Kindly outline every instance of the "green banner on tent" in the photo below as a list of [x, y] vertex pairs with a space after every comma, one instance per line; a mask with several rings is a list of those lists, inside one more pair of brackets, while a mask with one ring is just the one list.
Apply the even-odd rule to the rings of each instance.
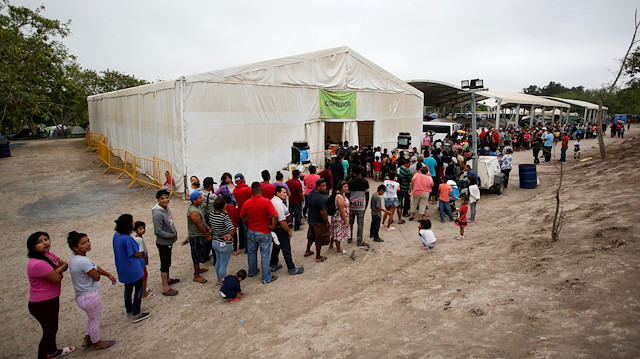
[[320, 99], [320, 119], [356, 119], [356, 91], [335, 91], [320, 89], [319, 97]]

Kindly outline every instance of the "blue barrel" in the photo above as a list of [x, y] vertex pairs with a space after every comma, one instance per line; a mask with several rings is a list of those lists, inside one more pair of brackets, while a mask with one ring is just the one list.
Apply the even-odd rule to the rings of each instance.
[[519, 164], [519, 170], [520, 188], [531, 189], [535, 189], [537, 186], [537, 178], [536, 165], [532, 164]]
[[11, 156], [10, 147], [8, 143], [6, 144], [0, 144], [0, 158], [12, 157]]

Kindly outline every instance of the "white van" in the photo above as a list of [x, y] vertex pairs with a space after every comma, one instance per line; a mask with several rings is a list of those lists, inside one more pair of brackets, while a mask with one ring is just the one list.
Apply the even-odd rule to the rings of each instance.
[[427, 131], [431, 131], [435, 132], [433, 139], [433, 141], [440, 140], [444, 141], [446, 135], [452, 135], [454, 132], [463, 128], [461, 124], [454, 122], [440, 122], [436, 120], [430, 121], [423, 121], [423, 138]]

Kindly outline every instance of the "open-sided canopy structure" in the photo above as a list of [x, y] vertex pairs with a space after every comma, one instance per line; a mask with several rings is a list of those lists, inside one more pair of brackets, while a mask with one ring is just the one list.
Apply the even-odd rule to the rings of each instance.
[[[91, 131], [108, 136], [111, 147], [122, 148], [142, 157], [158, 156], [172, 162], [177, 189], [182, 189], [182, 179], [184, 175], [211, 176], [216, 177], [223, 172], [242, 172], [248, 181], [260, 179], [259, 174], [265, 168], [274, 174], [291, 160], [291, 146], [294, 141], [306, 140], [313, 151], [324, 150], [325, 122], [342, 122], [342, 140], [348, 140], [350, 144], [358, 144], [358, 122], [366, 122], [373, 127], [373, 144], [396, 140], [399, 132], [411, 132], [413, 143], [420, 143], [422, 123], [422, 93], [347, 47], [331, 49], [183, 77], [174, 81], [166, 81], [88, 97]], [[321, 115], [322, 104], [320, 94], [324, 90], [346, 93], [352, 101], [352, 112], [343, 118]]]
[[[584, 110], [584, 114], [583, 119], [587, 122], [595, 123], [595, 117], [597, 113], [598, 109], [598, 105], [586, 101], [560, 98], [556, 97], [545, 96], [546, 98], [571, 105]], [[608, 110], [606, 106], [602, 106], [603, 113], [602, 115], [604, 119]]]
[[[409, 80], [407, 83], [419, 90], [424, 94], [424, 107], [459, 107], [469, 105], [471, 101], [471, 93], [462, 91], [460, 86], [440, 81], [430, 80]], [[476, 100], [479, 101], [488, 97], [480, 94], [476, 94]]]

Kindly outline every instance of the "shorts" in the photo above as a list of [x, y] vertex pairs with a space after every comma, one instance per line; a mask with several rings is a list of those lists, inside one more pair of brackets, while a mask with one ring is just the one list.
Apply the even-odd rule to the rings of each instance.
[[324, 245], [328, 245], [330, 241], [330, 235], [329, 228], [324, 222], [320, 223], [314, 223], [310, 222], [308, 227], [307, 238], [309, 241], [316, 242], [316, 244]]
[[161, 273], [169, 273], [169, 269], [171, 265], [172, 247], [172, 245], [166, 245], [156, 244], [156, 245], [158, 249], [160, 261], [160, 269]]
[[191, 249], [191, 255], [193, 263], [204, 263], [206, 256], [206, 243], [207, 241], [205, 237], [189, 237], [189, 241]]
[[384, 198], [385, 206], [388, 207], [398, 207], [399, 203], [399, 201], [397, 197], [395, 198]]

